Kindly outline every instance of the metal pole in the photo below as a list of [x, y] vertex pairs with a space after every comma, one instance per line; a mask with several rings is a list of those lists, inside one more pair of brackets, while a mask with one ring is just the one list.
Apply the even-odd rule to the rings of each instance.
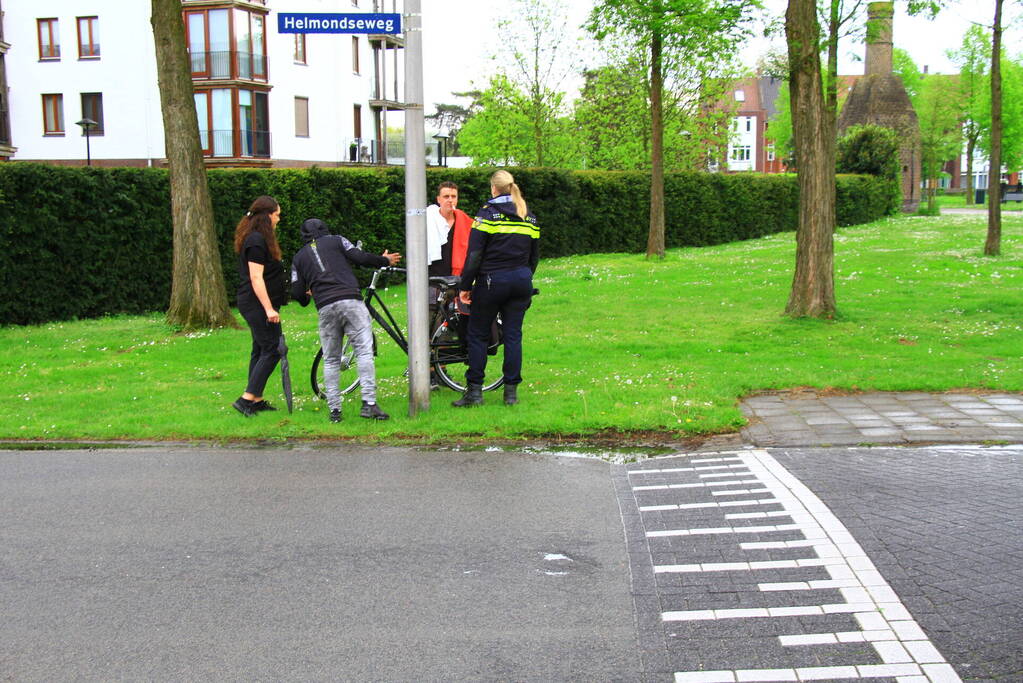
[[407, 301], [409, 336], [409, 415], [413, 417], [429, 408], [430, 385], [429, 380], [428, 281], [427, 277], [425, 139], [423, 100], [422, 35], [421, 0], [405, 0], [405, 133], [406, 235]]
[[87, 166], [91, 166], [91, 155], [90, 144], [89, 125], [84, 126], [85, 135], [87, 146]]

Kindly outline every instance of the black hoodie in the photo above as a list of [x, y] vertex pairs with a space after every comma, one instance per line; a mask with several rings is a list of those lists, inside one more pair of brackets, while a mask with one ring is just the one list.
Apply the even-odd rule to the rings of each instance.
[[361, 299], [359, 284], [351, 268], [351, 263], [365, 266], [380, 267], [391, 265], [386, 257], [367, 253], [357, 248], [343, 236], [330, 234], [326, 225], [321, 219], [311, 218], [303, 222], [300, 230], [305, 246], [296, 253], [292, 262], [292, 298], [304, 306], [308, 305], [310, 289], [318, 310], [341, 299]]

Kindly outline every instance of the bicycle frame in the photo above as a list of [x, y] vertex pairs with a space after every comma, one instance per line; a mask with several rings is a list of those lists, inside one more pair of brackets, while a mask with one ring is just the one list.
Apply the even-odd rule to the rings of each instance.
[[[404, 353], [408, 354], [408, 341], [393, 315], [377, 292], [379, 279], [388, 272], [405, 272], [405, 269], [391, 268], [381, 268], [374, 271], [370, 284], [366, 286], [363, 295], [363, 301], [370, 315], [377, 323], [395, 342]], [[381, 307], [382, 313], [375, 308], [374, 301]]]

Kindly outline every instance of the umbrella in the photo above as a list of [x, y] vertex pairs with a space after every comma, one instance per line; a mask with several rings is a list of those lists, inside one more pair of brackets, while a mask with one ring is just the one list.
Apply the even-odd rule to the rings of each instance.
[[288, 350], [283, 332], [282, 332], [279, 338], [278, 350], [280, 354], [280, 366], [283, 390], [289, 414], [293, 412], [293, 396], [289, 363], [287, 355]]

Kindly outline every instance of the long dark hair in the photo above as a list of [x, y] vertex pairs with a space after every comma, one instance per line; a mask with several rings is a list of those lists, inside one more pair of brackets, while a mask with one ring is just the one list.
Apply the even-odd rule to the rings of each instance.
[[270, 214], [274, 212], [279, 208], [279, 204], [273, 197], [263, 195], [259, 197], [253, 202], [245, 216], [243, 216], [237, 225], [235, 233], [234, 246], [236, 253], [240, 253], [243, 243], [250, 233], [258, 231], [265, 239], [273, 259], [281, 260], [281, 250], [270, 219]]

